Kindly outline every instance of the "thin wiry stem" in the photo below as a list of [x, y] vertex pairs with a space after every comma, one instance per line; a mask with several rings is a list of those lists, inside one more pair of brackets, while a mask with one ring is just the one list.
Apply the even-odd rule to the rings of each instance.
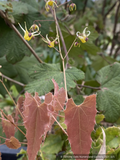
[[60, 124], [52, 114], [53, 119], [57, 122], [57, 123], [65, 134], [68, 136], [67, 132], [66, 132]]
[[105, 19], [107, 15], [112, 11], [116, 4], [119, 0], [117, 0], [109, 9], [104, 16], [105, 16]]
[[12, 79], [2, 74], [2, 77], [12, 82], [24, 87], [26, 85], [22, 83]]
[[87, 88], [91, 89], [100, 90], [102, 89], [99, 87], [95, 87], [84, 85], [78, 84], [78, 86]]
[[[9, 139], [1, 136], [0, 137], [1, 138], [7, 140], [5, 139]], [[23, 142], [19, 142], [22, 144], [26, 144], [27, 146], [27, 143]]]
[[6, 140], [7, 138], [0, 136], [0, 138], [1, 138]]
[[67, 53], [64, 58], [65, 59], [68, 54], [73, 46], [77, 38], [76, 37], [69, 49]]
[[62, 53], [61, 49], [59, 36], [57, 25], [57, 20], [55, 10], [53, 12], [55, 13], [53, 13], [56, 25], [56, 29], [58, 40], [59, 47], [59, 51], [62, 61], [63, 59]]
[[59, 104], [62, 110], [64, 110], [64, 109], [58, 100], [58, 99], [55, 95], [55, 98]]
[[[64, 59], [62, 55], [60, 43], [59, 35], [60, 31], [58, 34], [58, 30], [59, 26], [58, 28], [58, 22], [56, 17], [56, 13], [54, 9], [53, 13], [56, 25], [56, 29], [58, 40], [59, 47], [59, 51], [62, 61], [63, 69], [64, 79], [65, 91], [66, 95], [66, 99], [68, 102], [67, 88], [66, 79], [65, 68]], [[61, 32], [61, 34], [62, 34], [62, 33]], [[66, 54], [67, 54], [67, 53], [66, 52]]]
[[35, 20], [33, 23], [41, 21], [55, 21], [53, 20]]
[[[51, 13], [52, 13], [56, 24], [60, 35], [61, 40], [65, 54], [66, 55], [67, 54], [67, 50], [64, 40], [61, 30], [59, 24], [57, 20], [57, 16], [56, 19], [55, 21], [55, 19], [54, 12], [50, 6]], [[66, 60], [66, 69], [67, 67], [68, 61], [69, 59], [67, 55]], [[44, 0], [45, 2], [46, 4], [46, 0]], [[60, 7], [61, 5], [57, 6]], [[63, 5], [65, 4], [61, 4]], [[69, 0], [69, 2], [70, 2], [70, 1]]]

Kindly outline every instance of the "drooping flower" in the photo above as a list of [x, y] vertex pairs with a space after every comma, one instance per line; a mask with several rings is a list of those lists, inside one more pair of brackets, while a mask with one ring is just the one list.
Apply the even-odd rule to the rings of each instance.
[[71, 3], [69, 7], [69, 10], [72, 11], [73, 11], [74, 8], [76, 11], [76, 4], [75, 3]]
[[53, 10], [56, 4], [56, 7], [58, 7], [55, 1], [51, 0], [48, 0], [45, 5], [45, 8], [47, 12], [48, 12], [50, 8], [49, 7], [49, 6], [52, 7]]
[[46, 35], [46, 39], [42, 38], [42, 40], [48, 44], [48, 47], [53, 48], [54, 46], [54, 44], [58, 38], [54, 38], [56, 39], [52, 41], [49, 40], [48, 35]]
[[[90, 31], [86, 31], [87, 27], [83, 30], [83, 33], [80, 33], [79, 30], [76, 34], [77, 36], [81, 41], [82, 43], [86, 43], [88, 40], [88, 36], [90, 35]], [[84, 33], [87, 32], [88, 32], [88, 34]]]
[[75, 42], [74, 45], [74, 47], [80, 47], [80, 43], [79, 42]]
[[34, 32], [35, 31], [39, 32], [39, 28], [38, 25], [34, 24], [30, 27], [29, 31], [30, 30]]
[[[24, 34], [24, 39], [28, 41], [29, 41], [34, 37], [39, 35], [41, 33], [38, 33], [39, 29], [40, 28], [36, 25], [37, 26], [36, 31], [32, 32], [28, 32], [26, 24], [26, 21], [25, 24], [25, 31], [19, 23], [18, 23], [21, 29], [23, 30]], [[32, 29], [34, 28], [32, 27], [31, 25]], [[36, 35], [36, 33], [37, 33], [37, 34]]]

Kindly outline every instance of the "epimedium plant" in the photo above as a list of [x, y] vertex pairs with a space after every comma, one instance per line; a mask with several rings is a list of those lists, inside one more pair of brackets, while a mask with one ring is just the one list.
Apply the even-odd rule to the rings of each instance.
[[[80, 82], [85, 78], [84, 69], [72, 65], [69, 60], [69, 56], [72, 53], [79, 55], [75, 59], [77, 63], [81, 52], [85, 51], [94, 55], [100, 49], [92, 43], [98, 36], [96, 31], [90, 26], [82, 28], [76, 31], [75, 35], [66, 33], [64, 30], [64, 25], [58, 21], [59, 19], [56, 15], [56, 9], [62, 7], [52, 0], [45, 1], [45, 8], [47, 12], [52, 15], [53, 19], [51, 18], [48, 20], [37, 11], [30, 0], [27, 4], [23, 1], [15, 2], [0, 2], [0, 13], [2, 25], [2, 34], [3, 40], [0, 45], [1, 49], [1, 79], [2, 86], [8, 94], [16, 107], [14, 114], [8, 115], [0, 108], [2, 125], [6, 138], [2, 137], [0, 138], [5, 139], [5, 143], [9, 148], [18, 149], [23, 143], [15, 135], [16, 129], [26, 137], [27, 153], [29, 160], [37, 159], [38, 157], [37, 153], [40, 153], [41, 158], [44, 159], [48, 156], [45, 155], [46, 146], [51, 142], [52, 137], [57, 143], [60, 142], [60, 148], [56, 151], [58, 152], [62, 150], [67, 152], [69, 158], [69, 154], [68, 152], [72, 150], [75, 159], [82, 159], [79, 155], [93, 155], [99, 153], [103, 154], [103, 153], [119, 155], [120, 149], [119, 144], [119, 127], [112, 127], [100, 130], [100, 123], [105, 117], [105, 121], [115, 123], [119, 118], [119, 99], [118, 101], [119, 93], [119, 63], [114, 63], [114, 64], [103, 68], [98, 72], [97, 79], [98, 83], [97, 92], [97, 99], [95, 92], [85, 97], [81, 96], [72, 97], [71, 92], [72, 88], [74, 93], [75, 86], [82, 93], [82, 87], [87, 85]], [[61, 64], [53, 64], [45, 63], [41, 58], [29, 44], [28, 42], [39, 37], [43, 38], [41, 43], [47, 43], [48, 47], [52, 50], [52, 54], [57, 52], [61, 60]], [[4, 78], [25, 88], [26, 92], [24, 97], [20, 96], [16, 103], [9, 92], [7, 88]], [[8, 35], [12, 39], [16, 39], [14, 46], [11, 43], [9, 49], [1, 47]], [[69, 9], [74, 12], [76, 8], [76, 4], [70, 2]], [[66, 136], [65, 140], [56, 132], [61, 128], [63, 137]], [[12, 69], [12, 76], [10, 72], [8, 78], [5, 74], [7, 69], [9, 73], [9, 68]], [[19, 126], [19, 121], [22, 122], [25, 129], [21, 129]], [[55, 135], [49, 136], [54, 126], [54, 128]], [[6, 60], [10, 63], [8, 67], [5, 68]], [[25, 55], [30, 56], [32, 52], [34, 59], [30, 57], [24, 57]], [[101, 113], [103, 110], [103, 114], [97, 114], [96, 107]], [[44, 101], [38, 96], [45, 95]], [[30, 77], [27, 76], [28, 68], [30, 71]], [[19, 72], [19, 76], [14, 81], [12, 78], [16, 77]], [[115, 146], [110, 141], [118, 142]], [[3, 18], [8, 25], [7, 27], [3, 22]], [[15, 8], [19, 3], [19, 8], [17, 11]], [[24, 43], [21, 47], [20, 38]], [[50, 92], [53, 88], [54, 85], [54, 94]], [[54, 124], [60, 127], [55, 129]], [[24, 5], [24, 10], [19, 10]], [[64, 123], [59, 122], [61, 118]], [[25, 24], [20, 20], [24, 19]], [[51, 26], [49, 35], [48, 34], [49, 28]], [[68, 138], [69, 143], [65, 144]], [[28, 31], [27, 26], [31, 26]], [[20, 33], [24, 32], [24, 37]], [[78, 27], [75, 23], [75, 28], [79, 28]], [[45, 26], [45, 22], [49, 22]], [[21, 26], [25, 25], [25, 29]], [[57, 157], [51, 158], [47, 159], [54, 159]], [[34, 6], [37, 5], [34, 1]], [[109, 137], [109, 132], [112, 135]], [[93, 159], [88, 156], [88, 159]], [[37, 23], [30, 23], [32, 21]], [[2, 56], [5, 55], [6, 59]], [[115, 108], [113, 107], [116, 102]], [[46, 149], [49, 150], [50, 146]], [[54, 20], [54, 23], [50, 23]], [[6, 45], [10, 45], [7, 42]], [[64, 159], [64, 155], [63, 157], [60, 159]], [[97, 108], [96, 105], [96, 100], [97, 102]], [[38, 24], [40, 22], [42, 25]]]

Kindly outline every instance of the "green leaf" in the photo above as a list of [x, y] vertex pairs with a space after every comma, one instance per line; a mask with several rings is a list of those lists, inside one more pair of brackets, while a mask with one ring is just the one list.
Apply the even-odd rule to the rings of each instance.
[[18, 74], [17, 75], [15, 78], [17, 80], [25, 84], [26, 84], [31, 81], [31, 78], [29, 77], [28, 70], [31, 70], [32, 66], [36, 63], [36, 64], [40, 62], [37, 62], [34, 56], [33, 55], [30, 57], [24, 57], [23, 60], [14, 65], [14, 67], [16, 70]]
[[115, 148], [119, 147], [120, 141], [120, 128], [116, 127], [112, 126], [114, 127], [110, 127], [105, 130], [106, 138], [106, 146], [109, 146], [110, 149], [117, 149]]
[[100, 85], [97, 81], [93, 80], [87, 80], [89, 81], [85, 81], [84, 85], [95, 87], [100, 87]]
[[53, 154], [57, 153], [62, 150], [62, 147], [64, 142], [61, 137], [60, 135], [49, 135], [46, 139], [42, 147], [41, 146], [41, 151], [46, 153], [49, 154]]
[[115, 62], [116, 60], [110, 57], [103, 56], [103, 57], [99, 55], [93, 56], [90, 55], [90, 56], [92, 60], [92, 66], [96, 72], [97, 71], [101, 69], [101, 68], [107, 66], [107, 65]]
[[[18, 130], [17, 131], [15, 134], [15, 136], [18, 140], [19, 138], [19, 141], [23, 142], [26, 137]], [[25, 133], [26, 130], [25, 130], [24, 126], [19, 126], [20, 129]], [[21, 122], [20, 121], [20, 123], [21, 123]]]
[[10, 87], [10, 91], [13, 93], [11, 94], [15, 99], [18, 95], [19, 97], [19, 94], [17, 90], [15, 85], [13, 85]]
[[[43, 64], [35, 65], [32, 69], [31, 79], [32, 77], [33, 81], [26, 86], [26, 90], [31, 93], [32, 92], [38, 92], [40, 96], [47, 93], [54, 88], [53, 86], [52, 79], [54, 79], [58, 84], [60, 88], [63, 87], [64, 87], [64, 75], [60, 68], [60, 65], [58, 64], [45, 64], [45, 63]], [[69, 68], [71, 69], [67, 69], [66, 72], [67, 89], [73, 88], [76, 86], [76, 82], [75, 84], [74, 80], [84, 79], [84, 73], [80, 70], [76, 68]]]
[[18, 160], [27, 160], [28, 159], [27, 155], [27, 151], [23, 149], [22, 148], [18, 154], [17, 152], [17, 158], [20, 154], [21, 155], [23, 156], [19, 156], [21, 157], [16, 159]]
[[108, 123], [109, 122], [113, 123], [117, 121], [117, 120], [120, 116], [120, 93], [115, 92], [108, 90], [102, 89], [104, 90], [98, 91], [97, 96], [97, 109], [101, 111], [103, 111], [103, 114], [105, 115], [105, 119]]
[[75, 96], [74, 101], [76, 105], [81, 105], [79, 104], [83, 103], [84, 99], [82, 95], [76, 95], [76, 98]]
[[[38, 62], [37, 62], [34, 56], [30, 56], [32, 57], [24, 57], [23, 60], [13, 65], [7, 62], [5, 58], [5, 57], [0, 58], [0, 63], [2, 66], [2, 68], [0, 68], [0, 72], [6, 76], [13, 79], [14, 80], [18, 81], [19, 82], [23, 82], [21, 83], [26, 84], [31, 81], [31, 78], [29, 77], [28, 70], [29, 70], [32, 68], [30, 67], [37, 63], [40, 63]], [[20, 87], [22, 86], [15, 84], [17, 83], [13, 83], [8, 80], [6, 82], [4, 79], [4, 82], [7, 88], [9, 89], [10, 86], [14, 84], [19, 92], [24, 89], [22, 88], [24, 87]], [[4, 97], [6, 93], [6, 92], [2, 84], [0, 82], [0, 95], [1, 93]]]
[[17, 77], [17, 72], [13, 65], [7, 62], [5, 58], [6, 57], [2, 57], [1, 59], [0, 57], [0, 64], [2, 67], [1, 69], [0, 67], [0, 72], [5, 75], [11, 78], [15, 77], [16, 75]]
[[107, 66], [101, 69], [98, 73], [97, 80], [101, 85], [101, 90], [97, 92], [97, 109], [101, 111], [103, 111], [103, 113], [105, 116], [105, 120], [109, 122], [116, 122], [117, 120], [120, 116], [120, 83], [120, 64], [118, 63], [114, 63], [113, 65]]
[[112, 160], [110, 159], [120, 160], [120, 147], [116, 148], [118, 149], [112, 149], [109, 151], [107, 153], [108, 157], [104, 160]]
[[[94, 130], [91, 135], [92, 139], [96, 141], [99, 137], [101, 133], [101, 127], [100, 127], [95, 130], [97, 131]], [[97, 144], [94, 145], [97, 146]]]
[[21, 149], [19, 153], [17, 153], [17, 157], [18, 156], [22, 154], [26, 154], [26, 150], [22, 149]]
[[100, 48], [97, 47], [94, 43], [89, 40], [85, 43], [81, 43], [81, 48], [85, 51], [86, 51], [90, 54], [95, 55], [98, 54], [96, 53], [101, 51]]
[[[100, 137], [93, 143], [92, 144], [91, 153], [95, 156], [96, 154], [96, 157], [100, 149], [103, 142], [103, 141]], [[95, 158], [95, 160], [96, 160], [96, 159]]]
[[19, 0], [21, 1], [32, 6], [32, 7], [37, 8], [39, 7], [38, 2], [37, 4], [36, 0]]
[[105, 117], [103, 114], [97, 114], [95, 118], [96, 120], [96, 122], [97, 124], [101, 122]]
[[13, 7], [13, 12], [8, 14], [12, 16], [13, 16], [15, 21], [15, 25], [16, 24], [22, 20], [25, 14], [28, 14], [28, 5], [24, 3], [17, 1], [18, 2], [15, 1], [11, 2], [11, 3]]

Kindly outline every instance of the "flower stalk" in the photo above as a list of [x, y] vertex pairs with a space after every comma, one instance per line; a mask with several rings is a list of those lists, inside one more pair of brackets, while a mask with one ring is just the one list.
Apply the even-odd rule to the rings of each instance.
[[[57, 21], [55, 9], [54, 8], [53, 13], [56, 25], [56, 29], [58, 40], [59, 47], [59, 51], [62, 61], [63, 68], [64, 80], [65, 89], [66, 97], [66, 101], [68, 101], [67, 89], [66, 78], [65, 67], [64, 60], [61, 50], [60, 42], [58, 28], [59, 28], [58, 25], [58, 21]], [[64, 42], [64, 44], [65, 44], [65, 43]], [[65, 47], [66, 49], [66, 46]], [[66, 54], [67, 56], [67, 53]]]

